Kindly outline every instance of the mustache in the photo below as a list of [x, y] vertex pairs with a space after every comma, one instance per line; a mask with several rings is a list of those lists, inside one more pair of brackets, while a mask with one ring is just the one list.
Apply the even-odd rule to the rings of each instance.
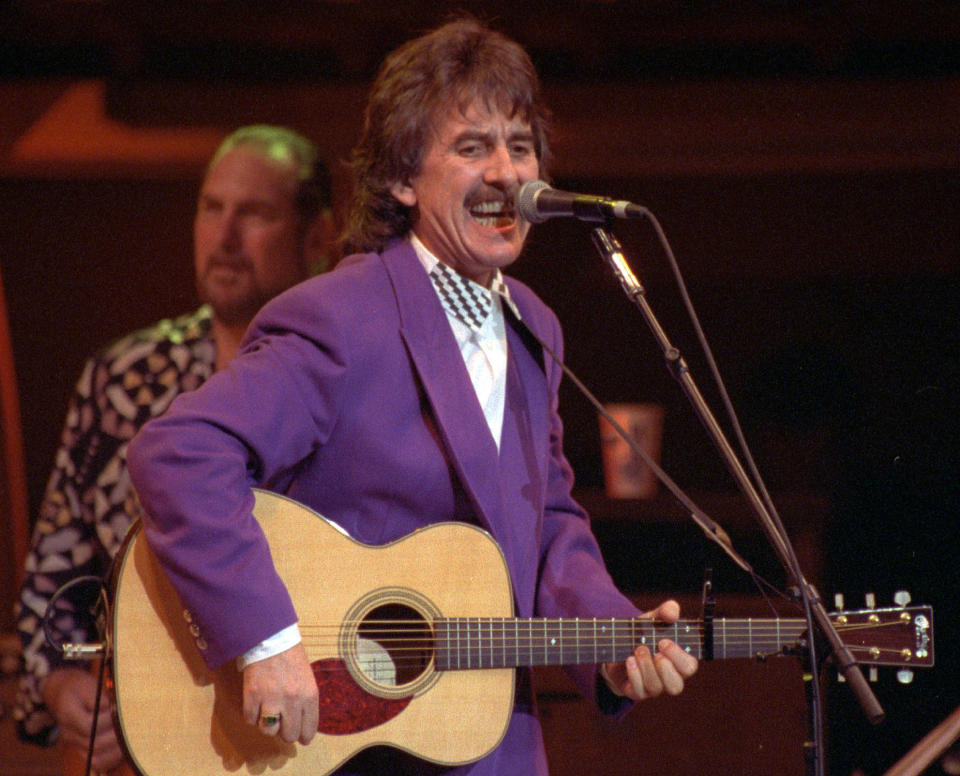
[[466, 204], [469, 208], [484, 202], [502, 202], [507, 208], [514, 209], [519, 190], [519, 187], [514, 187], [512, 191], [508, 191], [500, 188], [486, 186], [470, 195]]

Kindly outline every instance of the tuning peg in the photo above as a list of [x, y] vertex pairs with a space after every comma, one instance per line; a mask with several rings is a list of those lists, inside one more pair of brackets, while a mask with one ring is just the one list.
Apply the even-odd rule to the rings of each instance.
[[873, 592], [869, 592], [865, 594], [865, 599], [866, 607], [871, 609], [876, 608], [876, 597]]
[[910, 669], [901, 669], [897, 671], [896, 677], [898, 681], [902, 684], [910, 684], [913, 680], [914, 676], [914, 672]]
[[894, 593], [893, 599], [896, 604], [901, 607], [906, 607], [912, 600], [911, 594], [905, 590], [899, 590]]
[[834, 593], [834, 603], [835, 607], [838, 611], [844, 609], [844, 597], [843, 593]]

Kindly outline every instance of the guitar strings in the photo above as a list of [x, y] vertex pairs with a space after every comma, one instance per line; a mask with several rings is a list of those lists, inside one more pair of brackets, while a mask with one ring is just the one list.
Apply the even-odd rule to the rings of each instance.
[[[451, 653], [471, 665], [475, 659], [479, 665], [513, 655], [517, 664], [523, 665], [542, 655], [556, 657], [560, 663], [567, 657], [613, 652], [626, 656], [637, 643], [637, 630], [654, 642], [660, 637], [670, 637], [682, 645], [688, 642], [699, 648], [704, 626], [701, 620], [679, 621], [675, 624], [648, 620], [626, 621], [525, 619], [507, 618], [459, 618], [432, 620], [442, 633], [435, 635], [424, 619], [400, 620], [396, 619], [347, 621], [338, 625], [300, 625], [305, 648], [337, 648], [343, 627], [365, 626], [356, 634], [380, 645], [388, 653], [386, 657], [363, 656], [364, 666], [425, 666], [429, 661], [428, 654], [441, 653], [450, 663]], [[794, 618], [771, 622], [737, 618], [721, 620], [714, 625], [720, 652], [749, 646], [752, 653], [778, 654], [790, 648], [790, 641], [798, 639], [806, 628], [803, 620]], [[903, 648], [848, 644], [852, 652], [866, 652], [875, 664], [884, 655], [904, 656]], [[838, 631], [846, 632], [905, 626], [904, 622], [899, 619], [879, 623], [837, 624]], [[560, 632], [552, 633], [549, 629], [560, 625]], [[611, 633], [600, 633], [609, 625]], [[530, 632], [519, 633], [523, 627]]]
[[[706, 627], [702, 621], [679, 622], [675, 624], [625, 621], [612, 624], [591, 619], [579, 620], [559, 620], [499, 618], [440, 618], [430, 621], [421, 619], [401, 620], [345, 620], [337, 623], [321, 624], [300, 623], [301, 633], [324, 631], [340, 632], [345, 628], [358, 628], [361, 633], [409, 634], [418, 629], [430, 631], [432, 626], [439, 626], [448, 634], [480, 634], [482, 638], [496, 627], [498, 637], [505, 638], [510, 630], [518, 637], [524, 635], [531, 638], [557, 637], [568, 638], [584, 637], [588, 638], [621, 637], [626, 633], [657, 634], [683, 636], [693, 633], [701, 634]], [[801, 633], [806, 629], [802, 619], [785, 619], [773, 624], [765, 621], [729, 620], [713, 624], [714, 632], [722, 632], [728, 635], [742, 633]], [[905, 627], [905, 623], [897, 619], [882, 623], [834, 624], [838, 632], [849, 632]], [[604, 631], [608, 627], [612, 628], [609, 634]]]

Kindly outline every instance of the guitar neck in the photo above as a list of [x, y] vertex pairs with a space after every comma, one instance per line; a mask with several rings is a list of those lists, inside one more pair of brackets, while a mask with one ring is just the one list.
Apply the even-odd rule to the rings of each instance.
[[713, 620], [711, 632], [707, 633], [702, 620], [679, 620], [672, 624], [646, 619], [447, 618], [435, 620], [436, 662], [438, 670], [447, 670], [600, 663], [624, 660], [637, 646], [646, 645], [653, 653], [662, 639], [669, 639], [700, 660], [705, 656], [706, 636], [712, 641], [712, 657], [719, 659], [774, 655], [796, 642], [805, 630], [805, 622], [801, 619], [718, 618]]

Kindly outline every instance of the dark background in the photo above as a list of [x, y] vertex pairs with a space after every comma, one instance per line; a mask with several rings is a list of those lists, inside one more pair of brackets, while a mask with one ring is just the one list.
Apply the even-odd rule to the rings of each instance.
[[[807, 570], [827, 597], [841, 590], [852, 608], [871, 590], [884, 605], [900, 587], [935, 607], [937, 666], [903, 688], [884, 672], [875, 688], [889, 715], [883, 726], [870, 729], [844, 689], [830, 685], [831, 773], [882, 772], [960, 703], [957, 657], [958, 439], [960, 264], [960, 10], [954, 2], [744, 2], [646, 2], [462, 3], [529, 47], [542, 74], [557, 123], [553, 170], [557, 187], [640, 201], [657, 216], [670, 240], [763, 474], [802, 542]], [[295, 125], [326, 147], [340, 195], [349, 188], [343, 164], [356, 132], [365, 88], [384, 52], [439, 21], [452, 6], [413, 2], [186, 3], [74, 2], [0, 2], [0, 262], [12, 336], [23, 425], [30, 513], [36, 513], [71, 389], [86, 355], [129, 330], [194, 307], [190, 229], [196, 187], [205, 161], [220, 135], [238, 124], [266, 121]], [[656, 401], [666, 408], [662, 464], [676, 481], [719, 511], [742, 551], [777, 583], [783, 576], [640, 318], [595, 253], [585, 224], [556, 221], [537, 227], [514, 274], [529, 282], [558, 313], [567, 334], [567, 362], [603, 401]], [[664, 497], [649, 505], [605, 501], [595, 412], [568, 384], [561, 395], [567, 450], [617, 581], [636, 594], [697, 591], [704, 563], [717, 565], [719, 594], [750, 592], [750, 584], [705, 546], [698, 532], [682, 523]], [[713, 407], [720, 406], [663, 254], [648, 224], [639, 221], [616, 229], [655, 309]], [[55, 111], [77, 85], [97, 85], [103, 113], [95, 123]]]

